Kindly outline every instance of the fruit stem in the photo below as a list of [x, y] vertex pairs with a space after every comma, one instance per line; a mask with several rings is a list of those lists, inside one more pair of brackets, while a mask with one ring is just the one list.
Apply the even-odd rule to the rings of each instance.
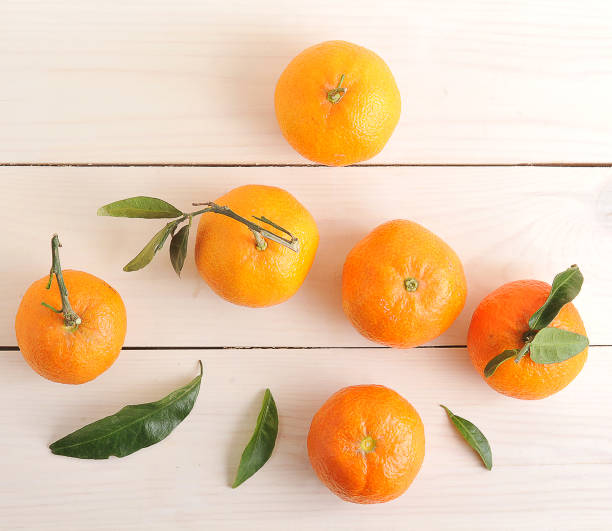
[[206, 208], [190, 213], [189, 216], [194, 216], [210, 212], [224, 215], [242, 223], [248, 227], [253, 233], [256, 243], [256, 248], [261, 251], [265, 250], [267, 246], [266, 238], [286, 247], [295, 252], [299, 252], [299, 240], [288, 231], [264, 217], [253, 217], [257, 220], [267, 224], [280, 231], [288, 235], [290, 238], [286, 239], [271, 232], [232, 211], [229, 207], [218, 205], [212, 202], [205, 202], [203, 203], [192, 203], [193, 206], [206, 206]]
[[339, 102], [345, 94], [348, 88], [341, 86], [345, 78], [345, 74], [342, 74], [339, 82], [336, 88], [332, 89], [327, 92], [327, 98], [330, 103], [335, 104]]
[[55, 274], [59, 288], [62, 304], [62, 308], [59, 310], [44, 302], [40, 303], [44, 306], [57, 313], [62, 313], [64, 317], [64, 322], [66, 326], [73, 329], [78, 327], [82, 323], [81, 319], [71, 307], [68, 297], [68, 292], [63, 277], [59, 255], [59, 248], [61, 245], [57, 234], [54, 234], [51, 239], [52, 259], [52, 264], [46, 289], [50, 289], [52, 283], [53, 275]]

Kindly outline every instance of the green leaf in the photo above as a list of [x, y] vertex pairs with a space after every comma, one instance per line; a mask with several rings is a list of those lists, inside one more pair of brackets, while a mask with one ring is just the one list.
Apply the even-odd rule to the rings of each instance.
[[520, 352], [516, 349], [511, 350], [506, 350], [501, 353], [490, 360], [485, 367], [484, 372], [485, 379], [493, 375], [497, 368], [505, 361], [516, 356]]
[[174, 232], [179, 221], [174, 221], [165, 225], [147, 244], [138, 255], [127, 264], [123, 269], [123, 270], [128, 272], [140, 270], [150, 263], [155, 255], [163, 246], [169, 235]]
[[478, 453], [487, 469], [491, 471], [492, 465], [492, 455], [491, 448], [488, 441], [482, 432], [471, 422], [461, 417], [454, 415], [446, 406], [441, 405], [456, 428], [463, 437], [474, 450]]
[[263, 401], [253, 436], [245, 448], [242, 455], [235, 480], [231, 488], [237, 487], [257, 472], [267, 461], [270, 457], [274, 448], [278, 430], [278, 417], [276, 405], [269, 389], [266, 389]]
[[552, 287], [549, 295], [543, 306], [534, 313], [529, 320], [529, 326], [531, 330], [539, 330], [543, 329], [549, 325], [557, 315], [562, 307], [573, 300], [579, 294], [584, 278], [577, 265], [573, 265], [563, 272], [556, 275], [553, 281]]
[[187, 252], [187, 247], [191, 223], [190, 219], [190, 223], [181, 227], [177, 233], [173, 235], [170, 245], [170, 259], [173, 267], [178, 276], [180, 277], [186, 256]]
[[105, 459], [111, 456], [123, 457], [159, 442], [168, 436], [179, 423], [191, 412], [199, 392], [203, 371], [202, 364], [200, 360], [200, 374], [189, 383], [156, 402], [136, 405], [129, 405], [112, 415], [87, 425], [50, 445], [53, 454], [85, 459]]
[[159, 218], [174, 218], [182, 216], [183, 213], [172, 205], [160, 199], [143, 196], [138, 196], [117, 201], [98, 208], [97, 216], [106, 216], [136, 218], [158, 219]]
[[562, 362], [580, 353], [587, 347], [589, 342], [586, 336], [557, 328], [547, 327], [538, 332], [531, 343], [530, 350], [530, 357], [535, 363], [546, 364]]

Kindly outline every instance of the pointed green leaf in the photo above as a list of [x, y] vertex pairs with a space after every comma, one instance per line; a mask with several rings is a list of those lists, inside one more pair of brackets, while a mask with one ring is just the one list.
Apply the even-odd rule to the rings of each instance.
[[482, 432], [471, 422], [461, 417], [454, 415], [446, 406], [441, 405], [456, 428], [463, 437], [474, 450], [478, 453], [487, 469], [491, 471], [492, 465], [492, 455], [491, 448], [488, 441]]
[[97, 216], [106, 216], [153, 219], [162, 218], [174, 218], [182, 216], [183, 213], [172, 205], [160, 199], [143, 196], [138, 196], [121, 200], [111, 203], [99, 208], [97, 212]]
[[267, 461], [270, 457], [274, 448], [278, 430], [278, 415], [276, 406], [272, 396], [270, 390], [266, 389], [262, 405], [253, 435], [246, 447], [242, 455], [235, 480], [231, 488], [236, 488], [259, 470]]
[[85, 459], [106, 459], [111, 456], [123, 457], [159, 442], [168, 436], [178, 424], [182, 422], [192, 410], [199, 392], [203, 370], [200, 361], [200, 374], [189, 383], [156, 402], [126, 406], [117, 413], [87, 425], [50, 445], [53, 454]]
[[530, 356], [532, 360], [537, 363], [544, 364], [556, 363], [564, 361], [582, 352], [588, 345], [588, 337], [561, 329], [548, 327], [538, 332], [531, 343], [530, 350]]
[[584, 278], [577, 265], [573, 265], [563, 272], [556, 275], [553, 281], [552, 287], [549, 295], [543, 306], [534, 313], [529, 320], [529, 326], [531, 330], [539, 330], [548, 326], [554, 319], [564, 305], [572, 301], [579, 294]]
[[170, 245], [170, 257], [173, 268], [179, 277], [181, 276], [181, 272], [183, 267], [187, 252], [187, 247], [190, 227], [191, 223], [180, 228], [177, 233], [173, 235]]
[[501, 353], [490, 360], [485, 367], [484, 372], [485, 379], [493, 375], [497, 368], [505, 361], [516, 356], [520, 352], [516, 349], [511, 350], [506, 350]]
[[175, 221], [167, 224], [157, 233], [153, 237], [136, 257], [131, 260], [122, 270], [129, 272], [139, 270], [143, 268], [151, 262], [157, 251], [161, 249], [169, 235], [174, 232], [179, 221]]

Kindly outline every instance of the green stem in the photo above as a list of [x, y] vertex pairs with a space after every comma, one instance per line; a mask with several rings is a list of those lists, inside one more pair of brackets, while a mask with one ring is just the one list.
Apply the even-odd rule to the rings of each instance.
[[202, 203], [191, 203], [195, 206], [206, 206], [206, 208], [187, 214], [178, 220], [180, 222], [190, 216], [194, 216], [210, 212], [227, 216], [246, 225], [253, 233], [256, 241], [256, 248], [264, 251], [267, 247], [267, 243], [264, 238], [267, 238], [288, 248], [295, 252], [299, 252], [299, 240], [288, 231], [264, 217], [255, 217], [257, 220], [267, 224], [276, 229], [288, 235], [290, 239], [286, 239], [271, 232], [257, 224], [235, 213], [228, 206], [221, 206], [211, 202], [206, 202]]
[[345, 78], [345, 74], [342, 74], [339, 82], [336, 88], [332, 89], [327, 92], [327, 98], [330, 103], [335, 104], [339, 102], [345, 94], [348, 88], [341, 86]]
[[64, 322], [67, 327], [72, 328], [76, 328], [82, 323], [81, 319], [72, 308], [69, 301], [67, 289], [63, 277], [59, 255], [59, 248], [61, 245], [57, 234], [53, 234], [51, 242], [52, 256], [52, 264], [49, 277], [49, 281], [46, 288], [50, 289], [53, 275], [55, 274], [59, 289], [62, 302], [62, 306], [61, 310], [57, 310], [47, 303], [43, 302], [41, 304], [46, 307], [57, 313], [62, 313], [64, 317]]

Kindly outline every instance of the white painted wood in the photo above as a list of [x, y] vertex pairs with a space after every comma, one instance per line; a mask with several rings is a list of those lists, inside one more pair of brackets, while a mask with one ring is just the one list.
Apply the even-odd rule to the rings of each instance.
[[[351, 168], [341, 169], [317, 168], [13, 168], [0, 168], [1, 195], [7, 199], [0, 215], [4, 233], [0, 277], [0, 345], [15, 345], [13, 319], [21, 297], [31, 282], [47, 274], [50, 263], [49, 238], [55, 230], [61, 235], [63, 267], [86, 270], [106, 280], [120, 292], [128, 308], [128, 346], [373, 346], [353, 329], [341, 310], [341, 270], [346, 255], [353, 245], [379, 223], [396, 217], [418, 221], [445, 239], [457, 251], [466, 269], [469, 291], [466, 307], [454, 325], [433, 343], [445, 345], [464, 345], [469, 321], [478, 302], [488, 293], [507, 281], [530, 277], [550, 282], [555, 274], [574, 262], [580, 265], [587, 280], [576, 302], [593, 344], [612, 344], [608, 309], [612, 294], [609, 265], [612, 261], [612, 171], [608, 168]], [[167, 249], [161, 251], [150, 266], [140, 272], [126, 273], [121, 269], [165, 222], [153, 220], [133, 220], [95, 217], [96, 209], [107, 202], [136, 195], [159, 196], [186, 210], [193, 201], [213, 200], [232, 187], [248, 183], [274, 184], [286, 188], [308, 207], [317, 221], [321, 236], [320, 248], [309, 276], [297, 295], [280, 306], [264, 309], [237, 307], [218, 298], [198, 275], [193, 259], [193, 238], [182, 277], [179, 281], [170, 265]]]
[[0, 162], [62, 161], [197, 162], [304, 162], [280, 136], [271, 103], [277, 77], [290, 59], [307, 46], [329, 39], [347, 39], [375, 50], [388, 62], [398, 82], [404, 103], [401, 122], [386, 148], [372, 163], [612, 161], [612, 54], [612, 11], [608, 0], [512, 0], [440, 0], [425, 2], [418, 0], [343, 1], [315, 0], [208, 1], [194, 0], [127, 2], [120, 0], [3, 1], [0, 10]]
[[[593, 348], [583, 372], [561, 393], [542, 401], [529, 402], [511, 399], [493, 392], [473, 370], [465, 349], [427, 349], [404, 352], [374, 349], [124, 351], [114, 366], [98, 379], [84, 386], [65, 386], [47, 382], [31, 371], [17, 352], [4, 352], [0, 358], [0, 423], [3, 429], [0, 457], [0, 529], [122, 530], [135, 529], [333, 529], [594, 530], [608, 529], [611, 520], [612, 448], [609, 443], [609, 425], [612, 412], [609, 377], [612, 367], [612, 347]], [[408, 492], [396, 501], [378, 506], [359, 506], [340, 501], [320, 483], [310, 468], [305, 447], [310, 418], [330, 394], [342, 387], [361, 383], [381, 383], [398, 391], [418, 409], [426, 428], [426, 457], [422, 470]], [[205, 364], [205, 379], [193, 413], [163, 442], [121, 460], [83, 461], [51, 455], [46, 445], [84, 424], [111, 413], [126, 404], [157, 399], [194, 377], [198, 358]], [[265, 388], [270, 387], [279, 408], [280, 428], [276, 450], [266, 466], [237, 490], [229, 488], [243, 447], [249, 439]], [[455, 431], [437, 404], [443, 403], [480, 426], [492, 444], [494, 468], [488, 472]]]

